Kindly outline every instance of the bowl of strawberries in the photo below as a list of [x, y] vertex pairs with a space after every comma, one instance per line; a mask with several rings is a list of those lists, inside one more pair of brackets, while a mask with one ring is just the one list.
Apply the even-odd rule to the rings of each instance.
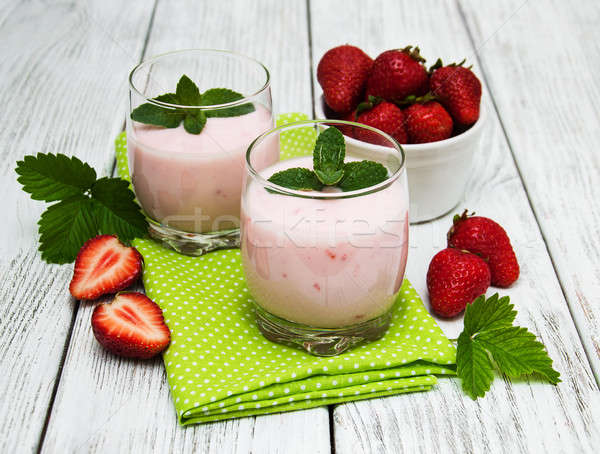
[[[418, 47], [387, 50], [373, 59], [356, 46], [342, 45], [331, 49], [324, 54], [317, 67], [317, 79], [323, 91], [316, 107], [316, 117], [338, 119], [365, 124], [388, 133], [401, 144], [405, 153], [411, 203], [410, 208], [411, 222], [424, 222], [448, 213], [461, 201], [469, 175], [473, 154], [478, 147], [486, 115], [481, 105], [482, 86], [478, 78], [463, 62], [444, 65], [440, 58], [428, 69]], [[347, 125], [339, 127], [346, 138], [347, 147], [369, 154], [383, 152], [374, 135], [365, 135], [364, 130]]]

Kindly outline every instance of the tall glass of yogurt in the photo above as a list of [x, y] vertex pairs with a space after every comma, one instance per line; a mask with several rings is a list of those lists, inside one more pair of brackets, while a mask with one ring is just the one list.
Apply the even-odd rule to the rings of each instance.
[[[254, 299], [257, 324], [265, 337], [276, 342], [298, 345], [314, 355], [327, 356], [336, 355], [362, 342], [376, 340], [384, 335], [389, 325], [403, 278], [408, 254], [409, 202], [403, 148], [390, 136], [366, 125], [332, 120], [311, 120], [286, 125], [268, 131], [253, 142], [246, 155], [246, 179], [242, 197], [241, 220], [241, 255], [248, 287]], [[347, 192], [331, 187], [323, 191], [299, 191], [276, 185], [267, 179], [276, 172], [295, 167], [313, 168], [313, 145], [298, 151], [299, 155], [264, 166], [263, 155], [276, 155], [282, 135], [296, 136], [300, 133], [312, 133], [316, 141], [316, 133], [331, 125], [339, 127], [363, 128], [380, 137], [379, 145], [366, 151], [346, 145], [346, 161], [369, 160], [379, 162], [388, 169], [388, 179], [373, 186]]]
[[[246, 150], [253, 139], [273, 127], [273, 120], [269, 73], [266, 67], [254, 59], [228, 51], [199, 49], [193, 49], [166, 53], [147, 60], [133, 69], [129, 79], [130, 114], [140, 105], [148, 103], [159, 107], [168, 114], [181, 110], [206, 113], [207, 121], [199, 134], [188, 133], [183, 123], [168, 127], [142, 123], [127, 117], [128, 160], [134, 193], [150, 222], [149, 235], [167, 246], [188, 255], [200, 255], [214, 249], [239, 246], [240, 204]], [[226, 88], [242, 95], [243, 99], [218, 104], [182, 105], [154, 98], [167, 93], [175, 93], [177, 84], [183, 74], [190, 78], [202, 93], [213, 88]], [[261, 169], [278, 161], [278, 150], [273, 148], [256, 154], [256, 165]], [[254, 106], [251, 112], [240, 115], [230, 115], [236, 108]]]

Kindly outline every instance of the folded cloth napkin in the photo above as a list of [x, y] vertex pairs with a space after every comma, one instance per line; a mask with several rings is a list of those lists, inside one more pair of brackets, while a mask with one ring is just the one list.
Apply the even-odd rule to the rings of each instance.
[[[436, 374], [454, 375], [456, 351], [424, 307], [418, 295], [406, 279], [399, 293], [393, 320], [386, 335], [378, 341], [360, 346], [336, 357], [316, 357], [297, 349], [268, 341], [261, 334], [254, 321], [252, 299], [246, 287], [238, 249], [218, 251], [199, 257], [188, 257], [166, 249], [149, 239], [135, 239], [134, 244], [144, 258], [145, 266], [143, 281], [147, 295], [161, 307], [172, 336], [171, 344], [163, 356], [167, 377], [179, 422], [184, 425], [254, 415], [303, 409], [325, 405], [430, 389], [436, 382]], [[281, 137], [282, 156], [291, 155], [305, 143], [314, 144], [314, 130]], [[116, 141], [117, 164], [121, 177], [128, 178], [125, 134], [121, 134]], [[278, 124], [305, 119], [303, 114], [286, 114], [279, 117]]]

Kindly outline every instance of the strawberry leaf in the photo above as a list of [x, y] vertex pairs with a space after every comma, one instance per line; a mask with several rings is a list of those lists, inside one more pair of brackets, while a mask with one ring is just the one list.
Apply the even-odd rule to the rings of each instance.
[[80, 194], [57, 203], [49, 207], [42, 215], [38, 223], [39, 227], [40, 239], [39, 251], [45, 261], [59, 264], [72, 262], [83, 244], [97, 233], [92, 200], [88, 197]]
[[94, 200], [94, 208], [98, 229], [101, 234], [116, 234], [122, 242], [128, 243], [133, 239], [137, 237], [144, 237], [147, 233], [148, 224], [139, 206], [135, 201], [133, 192], [129, 188], [129, 183], [119, 178], [105, 178], [98, 179], [92, 188], [92, 196]]
[[17, 162], [16, 172], [19, 176], [17, 180], [23, 185], [23, 190], [31, 194], [31, 198], [35, 200], [41, 200], [49, 202], [64, 199], [82, 194], [90, 189], [96, 178], [96, 173], [92, 167], [75, 157], [68, 157], [62, 154], [58, 155], [38, 153], [37, 156], [25, 156], [22, 161]]
[[516, 377], [537, 373], [553, 384], [560, 382], [560, 375], [552, 366], [552, 360], [548, 355], [543, 345], [525, 328], [511, 325], [515, 321], [516, 312], [508, 297], [499, 298], [497, 293], [486, 300], [483, 295], [466, 307], [463, 332], [459, 336], [457, 344], [457, 375], [461, 378], [463, 390], [474, 399], [485, 396], [493, 380], [493, 365], [490, 359], [491, 355], [499, 371], [511, 377]]

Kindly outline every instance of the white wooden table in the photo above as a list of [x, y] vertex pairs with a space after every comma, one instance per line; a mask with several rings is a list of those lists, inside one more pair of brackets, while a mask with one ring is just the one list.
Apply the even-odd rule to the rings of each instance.
[[[597, 1], [517, 0], [494, 2], [484, 0], [358, 1], [289, 0], [225, 1], [110, 0], [59, 2], [4, 0], [0, 1], [0, 197], [7, 216], [0, 225], [0, 452], [256, 452], [304, 453], [495, 452], [598, 452], [600, 441], [600, 171], [600, 5]], [[193, 47], [232, 49], [258, 58], [272, 70], [275, 111], [312, 111], [316, 92], [315, 66], [326, 49], [347, 42], [359, 45], [374, 57], [383, 50], [417, 43], [431, 60], [440, 55], [447, 62], [468, 58], [483, 81], [489, 119], [462, 206], [500, 221], [511, 237], [523, 270], [518, 283], [506, 292], [519, 310], [518, 322], [538, 334], [564, 379], [556, 388], [534, 380], [497, 378], [487, 396], [475, 402], [464, 396], [457, 379], [440, 379], [434, 391], [182, 428], [177, 425], [161, 360], [138, 362], [121, 360], [102, 351], [90, 330], [91, 305], [76, 302], [67, 293], [72, 267], [43, 264], [37, 251], [37, 221], [43, 204], [31, 201], [16, 183], [15, 162], [24, 155], [39, 152], [75, 154], [108, 175], [114, 170], [113, 141], [126, 117], [127, 72], [143, 58], [169, 50]], [[426, 296], [425, 275], [430, 257], [443, 246], [451, 215], [433, 222], [411, 227], [411, 245], [407, 277]], [[461, 321], [440, 323], [451, 338], [461, 330]]]

